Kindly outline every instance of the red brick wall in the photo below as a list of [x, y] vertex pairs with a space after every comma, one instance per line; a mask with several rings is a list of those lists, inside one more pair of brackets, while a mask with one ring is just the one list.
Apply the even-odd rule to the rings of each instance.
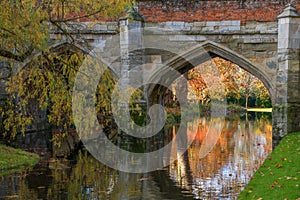
[[[175, 21], [184, 21], [188, 22], [197, 21], [210, 21], [233, 20], [241, 20], [242, 24], [247, 21], [259, 21], [263, 22], [276, 21], [277, 16], [281, 13], [289, 1], [290, 0], [233, 0], [229, 1], [223, 0], [206, 0], [208, 1], [200, 0], [137, 0], [137, 2], [140, 14], [144, 17], [145, 21], [152, 22]], [[293, 3], [296, 7], [299, 12], [300, 10], [300, 0], [295, 0]]]

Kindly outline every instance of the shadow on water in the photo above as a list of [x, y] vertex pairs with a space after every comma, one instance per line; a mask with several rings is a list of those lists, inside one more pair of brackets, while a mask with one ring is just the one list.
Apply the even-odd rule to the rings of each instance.
[[[235, 199], [272, 149], [272, 128], [270, 115], [249, 112], [247, 116], [237, 116], [227, 115], [220, 128], [220, 118], [201, 117], [197, 122], [197, 132], [192, 144], [185, 153], [169, 166], [163, 169], [143, 174], [132, 174], [119, 172], [104, 165], [95, 159], [84, 150], [80, 150], [68, 159], [54, 159], [47, 149], [52, 148], [49, 144], [49, 136], [42, 134], [27, 136], [21, 140], [19, 146], [34, 151], [42, 151], [42, 160], [32, 169], [11, 175], [0, 177], [0, 199], [117, 199]], [[220, 136], [213, 148], [209, 149], [208, 154], [203, 157], [201, 147], [204, 143], [208, 133], [221, 130]], [[176, 127], [172, 127], [152, 139], [160, 141], [151, 144], [160, 147], [169, 142], [176, 133]], [[134, 146], [137, 152], [145, 147], [144, 141], [133, 141], [129, 138], [123, 140], [119, 145], [129, 149]], [[171, 148], [174, 153], [180, 152], [176, 145]], [[190, 131], [187, 127], [186, 135], [190, 137]]]

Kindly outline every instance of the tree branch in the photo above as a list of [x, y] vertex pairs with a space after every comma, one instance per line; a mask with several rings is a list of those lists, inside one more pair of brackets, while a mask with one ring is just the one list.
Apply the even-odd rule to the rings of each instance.
[[64, 29], [63, 29], [59, 23], [55, 21], [51, 20], [49, 21], [56, 26], [59, 30], [63, 32], [63, 34], [69, 36], [72, 40], [73, 43], [75, 40], [71, 34], [69, 33]]
[[108, 8], [107, 6], [105, 7], [104, 7], [101, 9], [94, 12], [79, 16], [67, 18], [68, 19], [53, 20], [51, 21], [60, 22], [67, 22], [76, 20], [84, 18], [90, 17], [92, 16], [100, 13], [104, 10]]
[[29, 47], [29, 49], [21, 55], [17, 55], [9, 51], [4, 49], [0, 49], [0, 56], [3, 57], [15, 60], [16, 61], [22, 62], [32, 53], [34, 49], [33, 47]]
[[0, 28], [0, 29], [13, 35], [17, 35], [15, 33], [10, 30], [7, 29], [3, 27]]

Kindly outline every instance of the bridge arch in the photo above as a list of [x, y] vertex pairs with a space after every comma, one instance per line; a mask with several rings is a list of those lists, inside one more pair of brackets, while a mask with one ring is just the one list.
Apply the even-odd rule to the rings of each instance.
[[[88, 49], [83, 47], [83, 46], [76, 43], [72, 43], [65, 40], [60, 40], [62, 41], [59, 41], [49, 45], [47, 49], [52, 52], [55, 52], [62, 53], [67, 50], [69, 50], [75, 53], [76, 52], [80, 51], [86, 53], [88, 53]], [[26, 60], [19, 64], [19, 69], [22, 69], [28, 65], [33, 59], [42, 55], [42, 52], [40, 51], [34, 50], [32, 54]]]
[[[254, 64], [243, 56], [220, 44], [210, 41], [205, 41], [183, 53], [172, 58], [163, 63], [163, 67], [154, 72], [151, 77], [149, 82], [154, 82], [159, 78], [157, 77], [162, 77], [167, 74], [170, 69], [171, 68], [176, 70], [183, 74], [194, 67], [207, 61], [215, 57], [219, 57], [223, 59], [231, 62], [237, 65], [248, 72], [255, 76], [260, 80], [261, 80], [269, 92], [271, 97], [272, 103], [276, 102], [275, 101], [275, 86], [272, 82], [270, 77], [259, 67]], [[161, 93], [164, 89], [160, 86], [155, 86], [150, 88], [150, 92], [155, 92]], [[173, 82], [176, 78], [178, 77], [173, 77]]]
[[[74, 53], [79, 52], [81, 52], [87, 55], [89, 54], [89, 55], [93, 56], [91, 53], [93, 49], [91, 48], [86, 44], [82, 44], [75, 42], [71, 42], [67, 40], [61, 40], [61, 41], [51, 44], [47, 49], [51, 52], [62, 53], [62, 54], [66, 52], [66, 51], [70, 51]], [[26, 67], [33, 59], [43, 55], [41, 51], [34, 51], [31, 56], [30, 56], [23, 62], [18, 64], [17, 67], [19, 71]], [[115, 77], [119, 77], [120, 76], [118, 72], [112, 67], [108, 64], [107, 66], [111, 72], [112, 72]]]

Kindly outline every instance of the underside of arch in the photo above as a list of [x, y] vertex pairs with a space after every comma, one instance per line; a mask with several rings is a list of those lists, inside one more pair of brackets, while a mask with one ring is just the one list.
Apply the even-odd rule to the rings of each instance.
[[[158, 79], [165, 78], [167, 75], [170, 68], [174, 69], [178, 71], [182, 74], [195, 67], [215, 57], [219, 57], [235, 64], [260, 79], [268, 90], [272, 99], [274, 96], [275, 90], [275, 86], [271, 81], [270, 77], [266, 74], [257, 66], [243, 56], [222, 45], [215, 43], [211, 41], [206, 41], [196, 46], [181, 54], [176, 56], [164, 63], [163, 67], [154, 72], [152, 77], [150, 80], [153, 82]], [[155, 87], [150, 88], [150, 92], [155, 91], [159, 93], [163, 90], [159, 85]], [[173, 77], [174, 81], [177, 77]]]

